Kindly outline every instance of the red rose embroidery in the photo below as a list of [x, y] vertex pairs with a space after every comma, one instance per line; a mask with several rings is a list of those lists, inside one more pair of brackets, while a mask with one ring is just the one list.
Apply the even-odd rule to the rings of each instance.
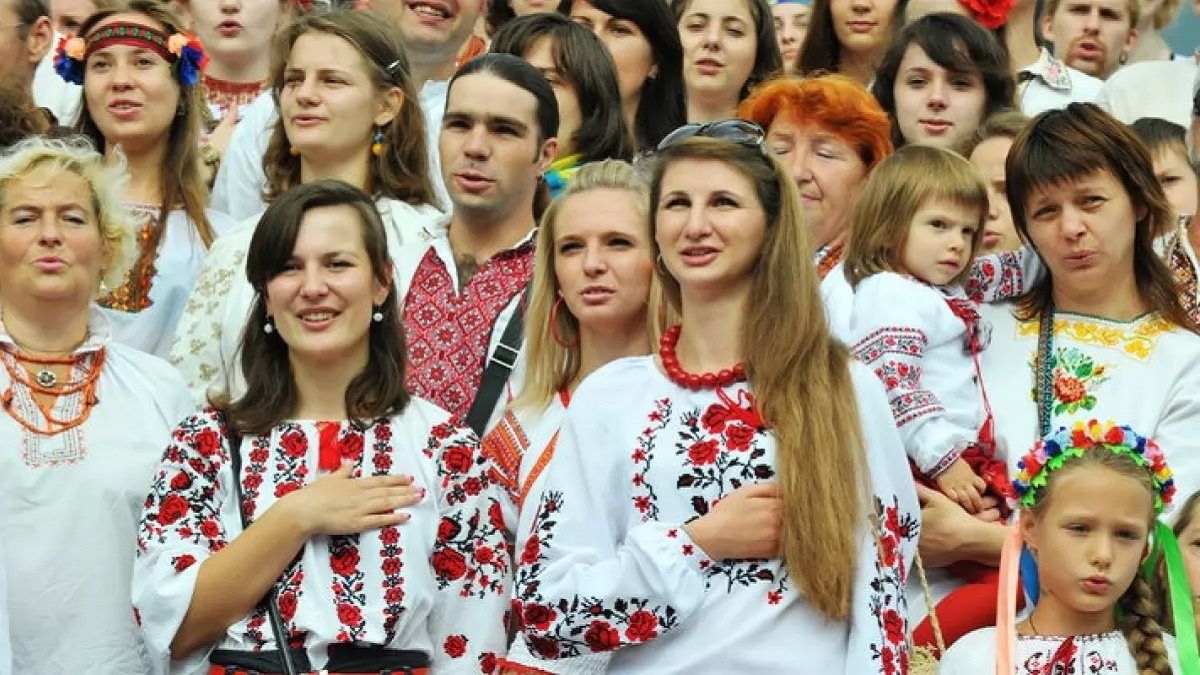
[[741, 451], [748, 449], [755, 435], [755, 431], [750, 427], [740, 424], [732, 424], [726, 427], [725, 436], [727, 443], [727, 447], [732, 450]]
[[266, 462], [269, 456], [267, 448], [257, 447], [252, 449], [249, 456], [251, 462], [260, 464]]
[[536, 563], [540, 555], [540, 542], [537, 536], [531, 536], [526, 541], [522, 551], [521, 560], [521, 564], [530, 565]]
[[475, 549], [474, 556], [477, 561], [482, 564], [490, 563], [494, 558], [494, 551], [490, 547], [484, 546], [480, 546]]
[[386, 589], [385, 594], [385, 599], [388, 604], [393, 605], [398, 605], [404, 600], [404, 591], [402, 587], [398, 586], [391, 586]]
[[302, 487], [298, 481], [286, 481], [277, 485], [275, 489], [275, 495], [277, 498], [281, 498]]
[[280, 444], [285, 454], [290, 457], [295, 458], [303, 458], [307, 452], [308, 441], [302, 432], [296, 431], [288, 431], [283, 434], [280, 440]]
[[455, 580], [463, 577], [466, 572], [466, 562], [464, 556], [460, 553], [451, 549], [441, 549], [433, 554], [431, 561], [436, 575], [440, 578], [446, 580]]
[[889, 609], [884, 612], [883, 619], [883, 624], [886, 634], [888, 642], [894, 645], [898, 645], [903, 643], [905, 636], [905, 627], [903, 618], [895, 609]]
[[340, 453], [343, 458], [352, 459], [356, 461], [362, 457], [364, 442], [363, 435], [358, 432], [351, 432], [342, 438], [340, 442]]
[[381, 471], [387, 472], [392, 466], [392, 459], [390, 455], [383, 453], [376, 453], [374, 456], [374, 465]]
[[467, 639], [464, 635], [451, 635], [446, 638], [443, 646], [445, 653], [452, 658], [458, 658], [464, 655], [466, 651]]
[[192, 483], [192, 479], [185, 473], [181, 471], [176, 473], [172, 478], [170, 482], [170, 489], [174, 491], [182, 491], [187, 489]]
[[1078, 378], [1071, 376], [1062, 376], [1055, 379], [1053, 387], [1054, 387], [1055, 396], [1064, 403], [1072, 403], [1080, 400], [1084, 398], [1086, 394], [1086, 390], [1083, 384]]
[[201, 534], [208, 539], [216, 539], [220, 534], [220, 525], [213, 519], [205, 519], [200, 525], [199, 529]]
[[897, 671], [894, 661], [894, 654], [892, 649], [885, 645], [880, 651], [880, 657], [885, 675], [896, 675]]
[[381, 542], [386, 546], [393, 546], [399, 543], [399, 533], [397, 529], [392, 526], [381, 531]]
[[330, 561], [333, 572], [338, 575], [343, 576], [350, 576], [356, 573], [360, 558], [358, 551], [354, 548], [346, 548], [331, 557]]
[[495, 529], [503, 531], [506, 529], [502, 510], [498, 502], [493, 501], [489, 507], [489, 519], [492, 525]]
[[451, 473], [462, 474], [467, 473], [470, 469], [474, 461], [474, 454], [471, 448], [460, 445], [449, 447], [443, 454], [443, 463], [447, 471]]
[[718, 404], [713, 404], [704, 413], [701, 420], [704, 427], [711, 433], [717, 433], [723, 430], [731, 415], [731, 411], [725, 406]]
[[187, 569], [194, 564], [196, 561], [195, 557], [189, 554], [184, 554], [173, 559], [173, 566], [177, 572], [181, 572]]
[[555, 610], [548, 606], [542, 605], [535, 603], [527, 603], [522, 612], [523, 625], [534, 630], [543, 632], [549, 630], [550, 625], [557, 617]]
[[693, 444], [688, 451], [688, 457], [691, 463], [698, 465], [704, 465], [713, 463], [716, 459], [719, 453], [718, 443], [714, 440], [710, 439], [705, 441], [699, 441]]
[[615, 649], [619, 646], [620, 638], [618, 633], [608, 622], [598, 620], [592, 622], [584, 635], [584, 639], [589, 648], [595, 652], [600, 652], [611, 651]]
[[443, 517], [440, 522], [438, 528], [438, 541], [445, 542], [454, 539], [460, 531], [460, 525], [454, 520], [447, 517]]
[[163, 525], [170, 525], [186, 515], [189, 510], [189, 506], [186, 500], [181, 496], [174, 494], [168, 494], [162, 499], [157, 517], [157, 521]]
[[483, 485], [481, 480], [476, 477], [471, 477], [466, 480], [463, 485], [464, 489], [468, 495], [478, 495], [482, 489]]
[[280, 612], [284, 618], [294, 616], [297, 605], [297, 597], [295, 593], [289, 592], [279, 594], [277, 602]]
[[219, 452], [221, 443], [220, 437], [214, 429], [207, 428], [200, 431], [195, 437], [193, 442], [196, 450], [199, 454], [205, 457], [209, 457]]
[[346, 603], [338, 604], [337, 612], [339, 620], [343, 625], [356, 626], [362, 621], [361, 611], [359, 607]]
[[480, 658], [480, 667], [482, 672], [490, 674], [495, 671], [497, 664], [497, 659], [494, 653], [490, 652], [485, 652]]
[[391, 439], [392, 434], [390, 425], [386, 424], [380, 424], [375, 430], [375, 438], [380, 441], [387, 441]]
[[382, 570], [384, 574], [390, 577], [399, 574], [402, 568], [402, 564], [399, 558], [392, 557], [385, 560], [382, 566]]
[[643, 642], [657, 637], [658, 618], [653, 614], [644, 610], [640, 610], [633, 613], [629, 618], [629, 624], [625, 632], [626, 638], [631, 641], [636, 642]]
[[438, 439], [444, 439], [449, 437], [454, 433], [454, 428], [448, 423], [444, 423], [436, 426], [431, 430], [433, 436]]
[[895, 538], [891, 536], [884, 536], [880, 538], [880, 555], [881, 561], [884, 566], [891, 567], [896, 564], [897, 542]]

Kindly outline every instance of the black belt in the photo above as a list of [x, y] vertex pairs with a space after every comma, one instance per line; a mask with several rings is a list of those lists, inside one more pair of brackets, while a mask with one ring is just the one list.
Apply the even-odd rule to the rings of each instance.
[[[362, 646], [342, 644], [329, 645], [328, 652], [329, 659], [323, 670], [340, 672], [392, 672], [398, 675], [407, 671], [430, 667], [430, 658], [427, 653], [417, 650], [398, 650], [375, 646]], [[245, 669], [249, 672], [278, 672], [280, 667], [280, 654], [276, 651], [251, 651], [218, 649], [212, 653], [209, 660], [211, 664]], [[290, 649], [290, 655], [298, 671], [305, 672], [314, 670], [304, 649]]]

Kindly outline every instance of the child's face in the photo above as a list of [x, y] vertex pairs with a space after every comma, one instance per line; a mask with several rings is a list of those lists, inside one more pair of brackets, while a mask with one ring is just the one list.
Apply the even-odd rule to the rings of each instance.
[[1110, 620], [1115, 603], [1131, 584], [1146, 553], [1149, 525], [1153, 511], [1152, 495], [1144, 484], [1135, 479], [1099, 465], [1090, 465], [1064, 471], [1053, 480], [1049, 502], [1038, 517], [1029, 512], [1022, 515], [1021, 526], [1028, 546], [1038, 563], [1041, 597], [1038, 608], [1052, 613], [1062, 621], [1090, 626]]
[[1197, 214], [1198, 191], [1198, 183], [1196, 174], [1185, 157], [1174, 148], [1167, 148], [1155, 153], [1153, 164], [1155, 175], [1162, 186], [1175, 215], [1193, 215]]
[[969, 264], [973, 254], [972, 243], [980, 221], [979, 210], [953, 202], [937, 199], [929, 202], [916, 213], [910, 225], [901, 253], [901, 264], [903, 271], [932, 285], [944, 285], [955, 279]]
[[[1200, 514], [1193, 514], [1190, 524], [1179, 533], [1178, 539], [1183, 555], [1183, 561], [1187, 570], [1189, 583], [1192, 590], [1195, 605], [1200, 606]], [[1200, 510], [1200, 504], [1194, 507], [1194, 509]]]

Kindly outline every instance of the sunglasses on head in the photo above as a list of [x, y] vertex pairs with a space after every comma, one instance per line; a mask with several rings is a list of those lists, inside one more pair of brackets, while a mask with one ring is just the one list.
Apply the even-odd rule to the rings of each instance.
[[710, 138], [732, 142], [740, 145], [762, 149], [765, 132], [760, 126], [751, 122], [739, 119], [727, 119], [703, 124], [687, 124], [680, 127], [671, 132], [661, 140], [657, 147], [657, 151], [662, 151], [680, 143], [689, 138], [698, 137]]

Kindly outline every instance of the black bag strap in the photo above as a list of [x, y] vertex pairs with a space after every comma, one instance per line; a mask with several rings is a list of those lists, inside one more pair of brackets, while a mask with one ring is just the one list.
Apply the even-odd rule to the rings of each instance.
[[531, 282], [526, 287], [494, 351], [488, 359], [483, 372], [480, 386], [465, 419], [466, 424], [479, 436], [483, 435], [488, 421], [498, 402], [517, 360], [523, 340], [523, 316], [530, 292]]
[[[282, 672], [286, 675], [297, 675], [298, 671], [291, 657], [285, 625], [280, 614], [276, 597], [277, 589], [273, 584], [271, 589], [264, 597], [262, 601], [266, 606], [272, 630], [276, 643]], [[234, 426], [227, 415], [222, 414], [227, 433], [233, 477], [232, 481], [237, 501], [237, 508], [244, 532], [249, 526], [250, 522], [246, 515], [241, 479], [241, 459], [240, 450], [242, 443], [242, 435]]]

